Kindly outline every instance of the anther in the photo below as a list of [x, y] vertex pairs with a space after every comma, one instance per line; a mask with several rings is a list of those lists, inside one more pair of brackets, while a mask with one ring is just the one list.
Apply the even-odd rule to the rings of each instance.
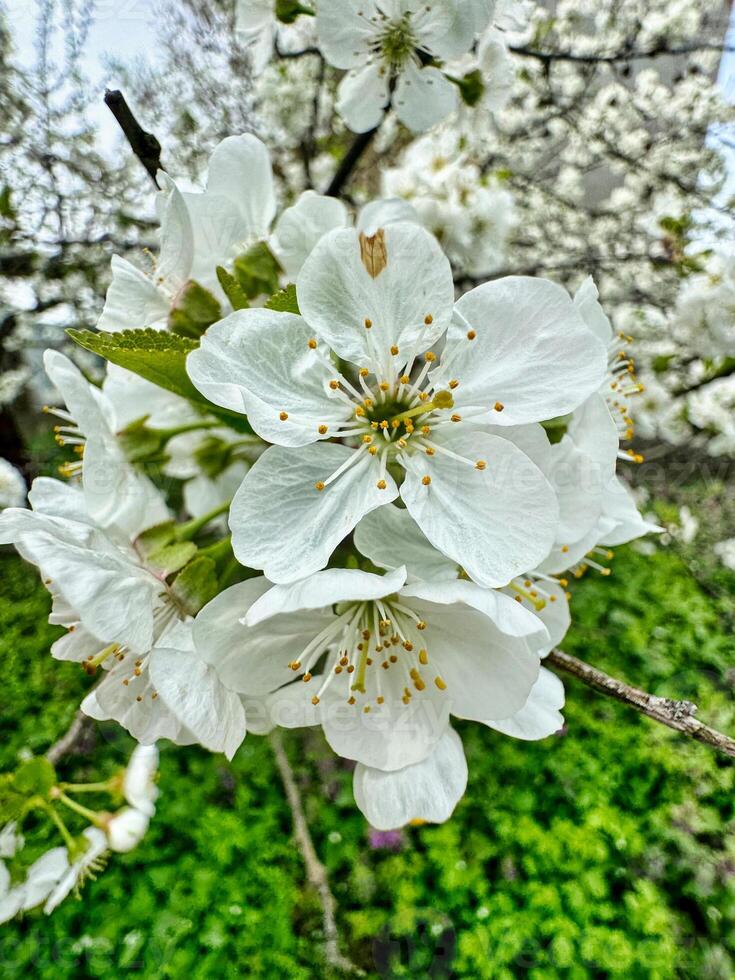
[[319, 704], [319, 697], [315, 695], [315, 697], [314, 695], [311, 700], [311, 704], [315, 706]]
[[457, 422], [462, 422], [462, 418], [460, 414], [454, 413], [451, 417], [451, 421], [456, 423]]
[[329, 386], [331, 390], [335, 390], [335, 391], [339, 389], [339, 382], [335, 380], [333, 380], [329, 382]]
[[364, 321], [364, 325], [366, 329], [370, 329], [372, 326], [372, 320], [369, 318], [365, 318]]
[[397, 346], [393, 345], [392, 347], [391, 345], [390, 351], [391, 355], [396, 356], [399, 354], [399, 349]]
[[378, 481], [377, 480], [376, 487], [381, 490], [385, 490], [387, 486], [387, 484], [385, 480], [382, 479]]
[[424, 666], [428, 664], [429, 660], [428, 655], [428, 651], [424, 648], [420, 649], [418, 654], [419, 662]]
[[309, 349], [313, 350], [317, 348], [317, 343], [316, 339], [312, 338], [308, 340], [308, 345]]
[[494, 405], [494, 410], [498, 412], [502, 412], [504, 410], [504, 406], [502, 402], [497, 401]]
[[446, 690], [447, 685], [444, 681], [440, 676], [435, 676], [434, 682], [437, 688], [441, 690]]
[[459, 385], [459, 381], [457, 379], [453, 379], [449, 381], [448, 387], [452, 390], [456, 389]]
[[476, 337], [476, 332], [473, 330], [469, 330], [466, 335], [468, 340], [473, 341]]
[[282, 421], [286, 421], [289, 417], [287, 412], [283, 411], [282, 410], [279, 414], [279, 419]]
[[302, 680], [307, 683], [312, 679], [312, 675], [310, 672], [306, 672], [303, 676]]
[[431, 477], [428, 475], [426, 475], [422, 477], [422, 483], [425, 487], [426, 486], [430, 485], [431, 481]]
[[424, 319], [424, 324], [426, 325], [430, 325], [433, 321], [433, 317], [431, 314], [427, 314], [425, 318]]
[[328, 426], [324, 424], [318, 426], [318, 433], [322, 435], [326, 434], [328, 431]]
[[324, 490], [325, 488], [325, 483], [321, 481], [317, 481], [314, 485], [316, 490], [320, 492]]
[[432, 363], [437, 360], [436, 359], [436, 354], [430, 351], [425, 354], [425, 360], [430, 363]]
[[433, 448], [429, 447], [425, 450], [427, 456], [433, 456], [435, 455], [435, 451]]
[[475, 464], [475, 468], [478, 470], [482, 471], [486, 469], [487, 465], [486, 461], [482, 460], [478, 460]]

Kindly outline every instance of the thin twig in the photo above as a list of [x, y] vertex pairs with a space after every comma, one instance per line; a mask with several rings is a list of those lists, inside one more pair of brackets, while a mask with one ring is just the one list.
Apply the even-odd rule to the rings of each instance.
[[71, 753], [82, 739], [91, 724], [92, 719], [79, 710], [78, 710], [65, 734], [46, 751], [46, 758], [55, 765], [66, 755]]
[[134, 115], [121, 91], [117, 90], [106, 90], [104, 97], [105, 103], [113, 114], [135, 155], [139, 160], [154, 183], [158, 188], [157, 175], [158, 170], [164, 169], [161, 163], [161, 145], [155, 135], [144, 130]]
[[367, 132], [360, 134], [355, 139], [343, 158], [329, 186], [325, 192], [326, 196], [338, 197], [360, 159], [370, 144], [379, 127], [377, 127]]
[[604, 672], [560, 650], [554, 650], [547, 659], [549, 663], [553, 664], [561, 670], [574, 676], [597, 691], [626, 704], [643, 714], [670, 728], [712, 747], [735, 759], [735, 739], [708, 726], [693, 717], [698, 707], [690, 701], [665, 698], [651, 694], [610, 676]]
[[663, 56], [678, 56], [705, 51], [728, 52], [735, 50], [730, 46], [706, 42], [697, 42], [677, 47], [670, 47], [666, 45], [659, 45], [647, 49], [635, 50], [629, 49], [607, 54], [582, 54], [569, 51], [543, 51], [520, 45], [510, 45], [509, 50], [518, 55], [532, 58], [547, 63], [555, 61], [565, 61], [586, 64], [612, 64], [657, 58]]
[[349, 960], [341, 954], [339, 947], [339, 936], [336, 923], [336, 902], [330, 888], [326, 869], [318, 857], [312, 839], [304, 812], [300, 793], [284, 747], [280, 732], [276, 729], [269, 737], [277, 765], [284, 787], [287, 799], [292, 815], [294, 835], [306, 868], [308, 881], [316, 889], [322, 910], [325, 952], [325, 958], [330, 965], [343, 971], [357, 975], [364, 975], [362, 971]]

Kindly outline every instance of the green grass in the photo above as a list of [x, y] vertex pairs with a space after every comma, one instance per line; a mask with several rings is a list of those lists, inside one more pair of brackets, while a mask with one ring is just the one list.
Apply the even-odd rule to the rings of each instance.
[[[352, 803], [349, 766], [332, 757], [316, 734], [290, 735], [286, 741], [301, 785], [316, 847], [329, 869], [346, 950], [372, 977], [553, 978], [597, 977], [730, 979], [735, 973], [735, 862], [733, 766], [725, 759], [570, 681], [565, 733], [539, 744], [518, 743], [477, 725], [461, 724], [470, 768], [469, 790], [449, 824], [407, 829], [400, 851], [371, 850], [366, 824]], [[267, 740], [249, 737], [232, 765], [197, 749], [162, 748], [162, 792], [157, 816], [143, 845], [130, 855], [113, 857], [106, 871], [48, 919], [39, 911], [0, 929], [0, 976], [8, 977], [293, 978], [325, 976], [319, 944], [320, 914], [290, 835], [290, 821]], [[730, 579], [713, 594], [693, 578], [679, 556], [663, 550], [649, 556], [621, 548], [612, 579], [587, 578], [575, 584], [574, 625], [564, 649], [658, 693], [690, 697], [700, 705], [700, 716], [715, 726], [735, 732], [732, 689], [735, 670]], [[89, 681], [74, 665], [54, 663], [45, 651], [56, 632], [45, 624], [48, 602], [32, 571], [11, 556], [0, 556], [1, 767], [12, 767], [24, 746], [40, 752], [64, 729]], [[64, 773], [92, 778], [122, 763], [131, 742], [113, 726], [103, 726], [91, 751], [66, 761]]]

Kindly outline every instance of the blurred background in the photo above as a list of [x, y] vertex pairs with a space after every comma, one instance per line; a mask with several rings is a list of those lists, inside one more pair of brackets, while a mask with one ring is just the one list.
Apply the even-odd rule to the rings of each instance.
[[[574, 290], [590, 274], [617, 329], [627, 335], [643, 390], [635, 402], [631, 465], [624, 468], [644, 510], [667, 528], [664, 535], [617, 550], [610, 579], [591, 574], [572, 583], [574, 625], [564, 649], [657, 694], [692, 699], [712, 726], [735, 733], [735, 253], [732, 227], [735, 186], [735, 36], [724, 0], [551, 0], [530, 7], [528, 23], [508, 38], [515, 69], [507, 103], [481, 119], [466, 113], [417, 140], [389, 117], [352, 176], [345, 195], [355, 207], [381, 194], [409, 199], [450, 256], [459, 290], [507, 273], [547, 276]], [[312, 731], [285, 739], [297, 771], [316, 847], [329, 872], [348, 955], [371, 977], [695, 977], [727, 980], [735, 975], [735, 868], [733, 770], [722, 758], [570, 682], [563, 732], [539, 744], [518, 743], [475, 725], [461, 729], [470, 768], [469, 790], [448, 825], [382, 833], [369, 829], [352, 801], [350, 772]], [[183, 188], [204, 186], [207, 158], [220, 138], [253, 131], [271, 148], [282, 208], [308, 187], [323, 191], [354, 138], [333, 111], [338, 73], [309, 50], [309, 26], [279, 27], [277, 54], [262, 71], [237, 32], [234, 0], [8, 0], [0, 5], [0, 454], [28, 481], [56, 469], [58, 451], [40, 407], [48, 396], [40, 358], [48, 345], [65, 349], [94, 378], [101, 366], [65, 339], [66, 327], [94, 327], [104, 300], [113, 253], [143, 265], [158, 245], [153, 185], [103, 101], [104, 89], [121, 89], [141, 125], [160, 140], [162, 164]], [[142, 847], [120, 858], [49, 919], [37, 912], [0, 930], [2, 977], [321, 977], [320, 911], [291, 838], [291, 820], [268, 743], [250, 736], [232, 764], [198, 750], [163, 746], [159, 813]], [[0, 555], [0, 753], [6, 769], [27, 749], [41, 753], [65, 730], [89, 681], [74, 665], [54, 663], [46, 653], [58, 630], [46, 624], [48, 598], [31, 569], [6, 552]], [[115, 728], [102, 725], [68, 763], [70, 777], [82, 780], [121, 763], [132, 743]], [[0, 506], [17, 503], [18, 481], [1, 470]]]

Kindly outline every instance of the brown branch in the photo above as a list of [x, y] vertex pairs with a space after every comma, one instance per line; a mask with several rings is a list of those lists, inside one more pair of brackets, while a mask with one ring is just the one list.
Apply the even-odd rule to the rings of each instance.
[[554, 61], [564, 61], [585, 64], [611, 64], [657, 58], [663, 56], [678, 56], [705, 51], [730, 52], [735, 50], [732, 46], [706, 42], [696, 42], [676, 47], [660, 45], [644, 50], [625, 49], [609, 54], [595, 54], [585, 55], [567, 51], [543, 51], [523, 46], [509, 45], [509, 50], [521, 56], [533, 58], [548, 64]]
[[316, 890], [322, 910], [325, 952], [325, 957], [330, 966], [355, 975], [365, 974], [348, 959], [342, 955], [339, 949], [339, 936], [336, 923], [336, 903], [330, 888], [326, 869], [318, 857], [312, 839], [304, 812], [300, 794], [285, 750], [280, 732], [276, 729], [269, 736], [270, 741], [292, 815], [294, 835], [306, 869], [308, 881]]
[[46, 758], [55, 765], [66, 755], [74, 751], [83, 738], [92, 723], [92, 719], [79, 710], [78, 710], [65, 734], [46, 751]]
[[113, 114], [135, 155], [139, 160], [154, 183], [158, 188], [157, 175], [158, 170], [164, 169], [161, 163], [161, 146], [155, 135], [144, 130], [134, 115], [121, 91], [117, 90], [106, 90], [104, 97], [105, 103]]
[[654, 695], [634, 687], [560, 650], [554, 650], [546, 660], [563, 671], [570, 674], [596, 690], [621, 702], [660, 723], [693, 739], [708, 745], [735, 759], [735, 740], [693, 718], [698, 706], [689, 701], [669, 699]]
[[338, 197], [360, 159], [369, 146], [379, 127], [377, 127], [367, 132], [360, 134], [355, 139], [343, 158], [329, 186], [325, 192], [326, 196]]

